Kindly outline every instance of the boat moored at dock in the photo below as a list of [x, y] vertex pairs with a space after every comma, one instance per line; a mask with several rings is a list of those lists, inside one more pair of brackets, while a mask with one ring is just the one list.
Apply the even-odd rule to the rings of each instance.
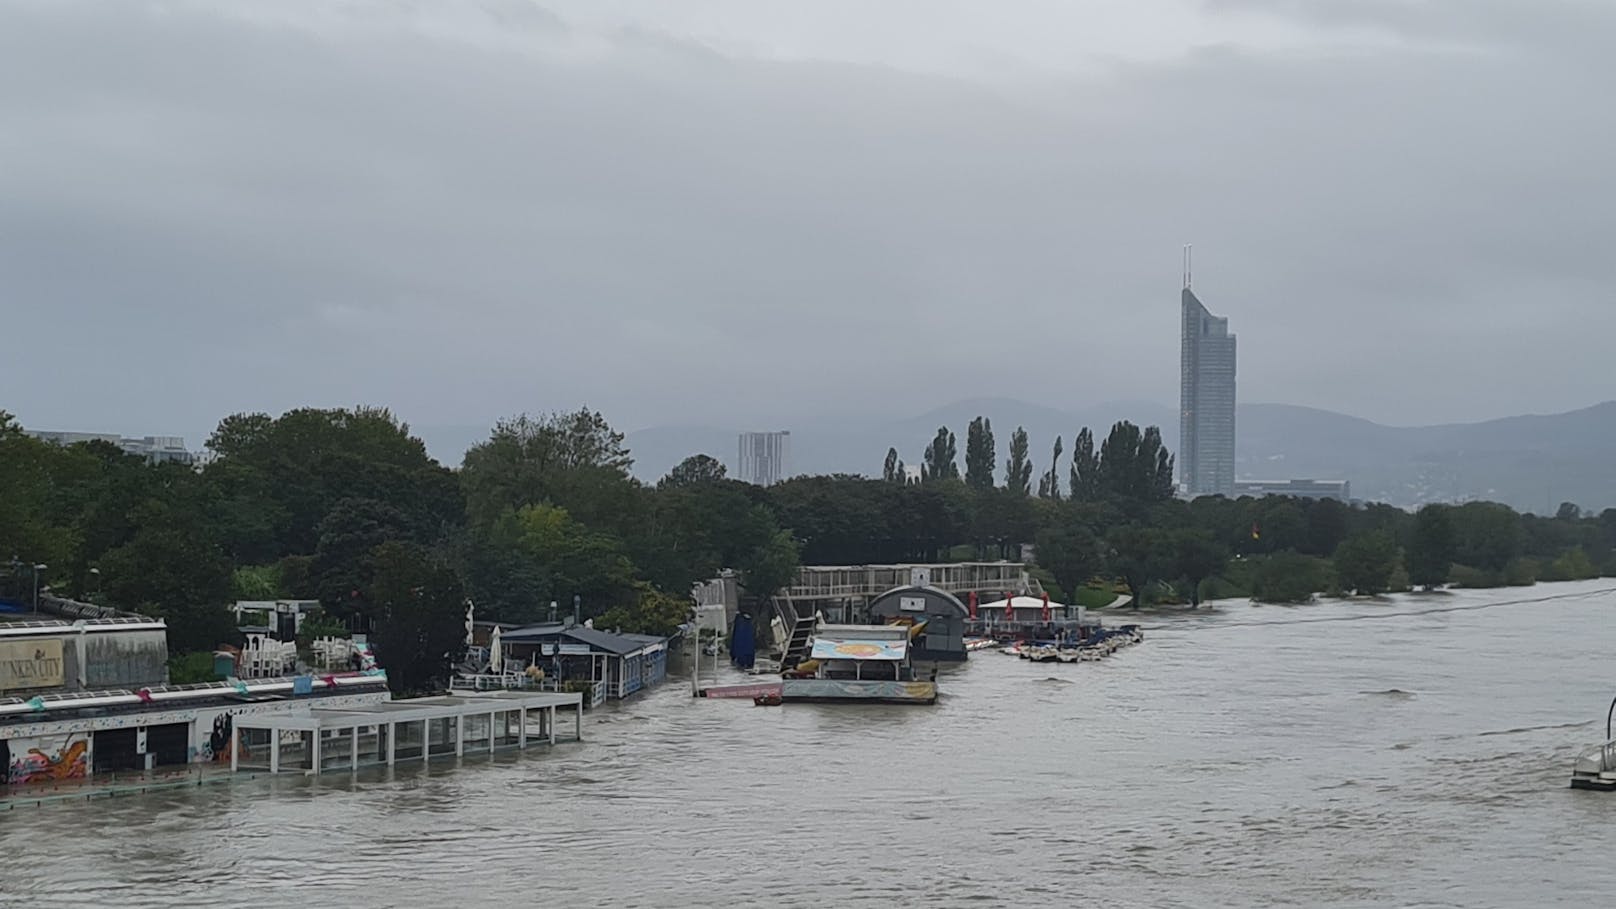
[[933, 704], [937, 698], [936, 678], [916, 679], [910, 648], [911, 637], [917, 630], [912, 626], [819, 625], [815, 630], [808, 659], [785, 674], [779, 687], [782, 702], [853, 702], [909, 704]]
[[1584, 752], [1575, 758], [1570, 788], [1603, 791], [1616, 790], [1616, 741], [1612, 737], [1612, 720], [1616, 715], [1616, 700], [1613, 700], [1607, 712], [1606, 742], [1602, 745]]
[[1120, 649], [1142, 641], [1144, 633], [1135, 625], [1127, 625], [1113, 630], [1096, 628], [1086, 637], [1077, 640], [1065, 638], [1053, 640], [1019, 642], [1015, 649], [1021, 658], [1036, 662], [1085, 662], [1101, 660]]

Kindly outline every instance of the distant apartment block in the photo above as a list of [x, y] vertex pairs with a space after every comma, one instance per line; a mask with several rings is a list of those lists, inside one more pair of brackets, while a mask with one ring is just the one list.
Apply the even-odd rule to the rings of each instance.
[[1344, 503], [1350, 502], [1350, 482], [1345, 480], [1290, 479], [1271, 481], [1241, 481], [1234, 484], [1234, 496], [1246, 496], [1259, 497], [1271, 495], [1316, 499], [1335, 499]]
[[99, 441], [111, 444], [130, 454], [140, 455], [153, 463], [177, 463], [189, 465], [197, 462], [197, 455], [186, 448], [183, 437], [171, 436], [148, 436], [137, 438], [124, 437], [116, 434], [27, 430], [26, 434], [39, 440], [62, 446]]
[[741, 481], [765, 486], [777, 483], [789, 477], [790, 443], [790, 431], [773, 432], [748, 432], [740, 434], [736, 475]]
[[1180, 449], [1177, 455], [1181, 483], [1188, 496], [1234, 495], [1236, 376], [1236, 337], [1228, 331], [1228, 318], [1212, 315], [1191, 290], [1187, 282], [1181, 294], [1181, 408]]

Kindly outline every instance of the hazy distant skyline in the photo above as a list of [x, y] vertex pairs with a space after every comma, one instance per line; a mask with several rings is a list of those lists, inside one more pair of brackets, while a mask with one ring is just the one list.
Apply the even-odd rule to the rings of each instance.
[[1118, 399], [1176, 401], [1180, 246], [1195, 243], [1196, 293], [1239, 329], [1241, 400], [1308, 404], [1392, 424], [1460, 421], [1581, 407], [1613, 396], [1604, 363], [1616, 316], [1609, 296], [1616, 124], [1602, 112], [1616, 7], [1587, 0], [1162, 0], [953, 2], [546, 0], [316, 2], [0, 0], [0, 324], [9, 343], [0, 406], [37, 428], [186, 434], [192, 444], [228, 412], [379, 403], [415, 425], [478, 425], [515, 412], [594, 406], [623, 430], [674, 422], [777, 429], [829, 412], [912, 415], [962, 399], [1003, 396], [1072, 409]]

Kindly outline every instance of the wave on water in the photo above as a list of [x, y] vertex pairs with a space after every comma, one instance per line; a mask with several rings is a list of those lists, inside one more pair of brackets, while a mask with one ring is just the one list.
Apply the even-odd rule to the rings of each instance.
[[1591, 720], [1581, 722], [1554, 724], [1520, 727], [1503, 730], [1484, 731], [1476, 734], [1480, 736], [1491, 736], [1508, 735], [1540, 731], [1581, 728], [1591, 725], [1595, 722]]
[[1396, 699], [1412, 699], [1416, 697], [1415, 693], [1395, 688], [1377, 691], [1362, 691], [1360, 694], [1372, 696], [1381, 696]]

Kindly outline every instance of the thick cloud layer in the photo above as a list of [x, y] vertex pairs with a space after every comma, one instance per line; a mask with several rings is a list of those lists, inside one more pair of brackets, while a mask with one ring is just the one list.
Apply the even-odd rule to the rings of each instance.
[[780, 425], [828, 412], [915, 413], [955, 399], [1003, 395], [1072, 408], [1117, 398], [1176, 399], [1179, 246], [1196, 243], [1196, 290], [1241, 336], [1241, 398], [1323, 406], [1397, 423], [1573, 408], [1610, 395], [1605, 350], [1616, 324], [1609, 288], [1616, 125], [1601, 94], [1616, 70], [1597, 37], [1616, 33], [1616, 11], [1597, 2], [1180, 0], [1104, 4], [775, 2], [198, 3], [38, 0], [0, 7], [0, 315], [9, 356], [0, 404], [38, 427], [200, 433], [225, 412], [316, 404], [386, 403], [417, 423], [480, 423], [505, 413], [593, 404], [624, 428], [666, 422]]

